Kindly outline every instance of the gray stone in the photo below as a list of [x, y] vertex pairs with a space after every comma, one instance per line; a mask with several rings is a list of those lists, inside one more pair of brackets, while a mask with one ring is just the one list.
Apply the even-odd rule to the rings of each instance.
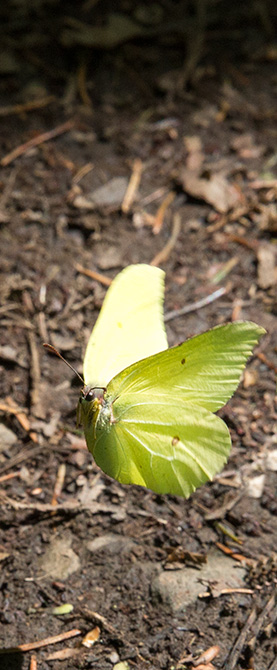
[[108, 533], [103, 535], [102, 535], [87, 543], [87, 548], [90, 552], [95, 553], [103, 550], [109, 553], [114, 553], [112, 554], [129, 552], [135, 546], [135, 542], [129, 537], [122, 536], [118, 534], [112, 533]]
[[0, 427], [0, 452], [3, 451], [13, 445], [17, 440], [17, 438], [15, 434], [8, 428], [3, 424], [1, 422]]
[[40, 570], [45, 576], [55, 580], [66, 580], [69, 576], [80, 568], [80, 559], [71, 547], [73, 537], [68, 531], [61, 536], [53, 538], [42, 556], [38, 560], [38, 566]]
[[163, 570], [153, 581], [151, 585], [152, 598], [169, 605], [174, 612], [185, 609], [189, 605], [195, 602], [195, 600], [207, 590], [206, 585], [211, 584], [213, 595], [219, 595], [222, 590], [230, 588], [239, 588], [245, 586], [243, 579], [246, 571], [235, 561], [216, 551], [211, 551], [208, 557], [207, 563], [202, 566], [200, 570], [189, 567], [178, 570]]
[[128, 179], [125, 177], [115, 177], [103, 185], [85, 195], [77, 195], [74, 200], [74, 206], [78, 208], [91, 210], [97, 207], [102, 208], [106, 207], [116, 209], [120, 207], [128, 185]]
[[128, 179], [125, 177], [114, 177], [109, 181], [95, 190], [90, 194], [91, 199], [95, 204], [99, 206], [103, 206], [120, 205], [122, 201], [125, 194], [128, 183]]

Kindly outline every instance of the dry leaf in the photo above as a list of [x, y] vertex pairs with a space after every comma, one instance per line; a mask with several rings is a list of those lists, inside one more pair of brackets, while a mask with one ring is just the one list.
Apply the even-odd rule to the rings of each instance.
[[257, 499], [261, 498], [263, 492], [265, 481], [265, 476], [266, 475], [262, 474], [254, 477], [248, 480], [246, 488], [246, 493], [249, 497]]
[[201, 178], [185, 169], [182, 174], [182, 184], [183, 188], [186, 192], [194, 197], [201, 199], [212, 205], [219, 213], [225, 213], [239, 204], [240, 201], [238, 192], [232, 184], [230, 184], [224, 176], [219, 174], [214, 174], [208, 179]]
[[273, 449], [275, 450], [268, 452], [266, 459], [266, 469], [275, 472], [277, 471], [277, 449]]
[[262, 289], [266, 289], [272, 287], [277, 280], [277, 277], [275, 265], [275, 251], [273, 247], [270, 243], [263, 243], [258, 249], [257, 255], [258, 263], [258, 284]]
[[258, 377], [258, 373], [257, 370], [253, 369], [252, 371], [250, 368], [244, 371], [243, 380], [243, 384], [244, 388], [248, 388], [251, 386], [255, 385], [257, 382]]
[[220, 647], [218, 645], [214, 645], [206, 650], [201, 654], [197, 660], [194, 665], [199, 668], [201, 664], [204, 664], [206, 668], [208, 664], [218, 655], [220, 651]]
[[82, 645], [88, 648], [92, 647], [98, 640], [100, 635], [100, 628], [97, 626], [94, 628], [86, 634], [82, 640]]

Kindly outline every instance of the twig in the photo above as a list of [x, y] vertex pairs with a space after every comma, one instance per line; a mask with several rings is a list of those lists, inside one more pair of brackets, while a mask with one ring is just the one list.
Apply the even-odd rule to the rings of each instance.
[[63, 463], [59, 466], [54, 488], [53, 496], [51, 502], [52, 506], [57, 506], [57, 499], [60, 495], [63, 487], [66, 471], [66, 467], [64, 463]]
[[219, 230], [224, 227], [228, 220], [226, 216], [227, 215], [221, 215], [217, 221], [216, 219], [216, 222], [211, 224], [206, 227], [206, 232], [211, 233], [216, 232]]
[[[5, 314], [8, 312], [18, 309], [18, 304], [14, 303], [6, 303], [6, 304], [1, 306], [0, 309], [0, 316], [1, 314]], [[1, 207], [1, 202], [0, 204], [0, 209]]]
[[227, 659], [227, 661], [224, 665], [225, 670], [233, 670], [237, 667], [237, 663], [239, 659], [241, 653], [244, 647], [247, 635], [256, 620], [257, 616], [255, 608], [251, 610], [251, 611], [230, 653]]
[[192, 78], [195, 72], [197, 64], [202, 55], [206, 23], [206, 4], [205, 0], [198, 0], [195, 4], [196, 16], [196, 23], [195, 28], [192, 33], [193, 37], [189, 40], [188, 49], [188, 54], [179, 78], [178, 85], [179, 91], [184, 89], [189, 79]]
[[16, 647], [12, 647], [0, 650], [0, 654], [12, 653], [19, 652], [26, 652], [41, 648], [47, 646], [51, 644], [55, 644], [79, 635], [83, 632], [79, 629], [72, 629], [72, 630], [53, 636], [37, 641], [21, 644]]
[[145, 206], [154, 202], [164, 196], [166, 192], [166, 188], [165, 187], [161, 187], [152, 192], [140, 200], [140, 204], [141, 206]]
[[[235, 550], [225, 545], [220, 542], [215, 542], [215, 544], [221, 552], [222, 551], [225, 555], [229, 556], [233, 559], [238, 561], [241, 562], [249, 563], [248, 559], [243, 554], [239, 553]], [[251, 563], [252, 565], [252, 560]]]
[[150, 264], [154, 266], [159, 266], [163, 262], [167, 260], [170, 254], [176, 243], [181, 230], [181, 220], [180, 216], [177, 212], [173, 218], [173, 222], [172, 231], [171, 235], [168, 241], [164, 247], [152, 260]]
[[31, 377], [31, 383], [32, 385], [30, 397], [31, 399], [31, 403], [34, 407], [37, 404], [39, 396], [39, 388], [41, 373], [40, 369], [40, 365], [38, 351], [36, 344], [35, 336], [33, 331], [27, 331], [27, 335], [28, 339], [31, 356], [31, 363], [30, 367]]
[[249, 182], [249, 186], [256, 190], [264, 189], [276, 188], [277, 186], [277, 179], [267, 179], [263, 180], [256, 180], [252, 182]]
[[37, 670], [37, 659], [35, 654], [32, 654], [31, 656], [29, 670]]
[[61, 660], [61, 661], [69, 659], [78, 656], [85, 653], [85, 649], [79, 647], [75, 648], [71, 648], [65, 648], [52, 653], [47, 655], [45, 659], [47, 661]]
[[28, 433], [31, 440], [36, 443], [38, 442], [38, 438], [36, 433], [33, 431], [31, 429], [30, 423], [28, 418], [25, 412], [18, 408], [12, 399], [13, 398], [7, 397], [7, 402], [11, 407], [11, 408], [15, 409], [14, 413], [18, 421], [25, 431]]
[[0, 116], [9, 116], [15, 114], [21, 114], [30, 111], [34, 110], [39, 109], [48, 105], [56, 99], [53, 95], [49, 95], [42, 98], [29, 101], [25, 103], [5, 106], [0, 108]]
[[244, 588], [225, 588], [227, 589], [223, 589], [220, 591], [220, 595], [226, 595], [239, 594], [252, 595], [256, 592], [252, 589]]
[[174, 200], [176, 195], [175, 191], [170, 191], [164, 199], [161, 204], [157, 211], [157, 212], [154, 218], [153, 232], [154, 234], [158, 234], [161, 230], [163, 224], [165, 213], [168, 208]]
[[241, 311], [243, 305], [243, 301], [242, 300], [238, 298], [239, 299], [235, 300], [234, 299], [232, 312], [231, 319], [233, 321], [235, 321], [240, 319]]
[[257, 356], [267, 367], [275, 372], [276, 375], [277, 373], [277, 366], [275, 366], [275, 364], [266, 357], [264, 353], [261, 352], [257, 354]]
[[218, 645], [214, 645], [203, 652], [194, 663], [195, 668], [201, 664], [205, 664], [209, 663], [214, 660], [214, 658], [218, 655], [220, 651], [220, 647]]
[[167, 322], [178, 317], [197, 310], [213, 302], [218, 299], [223, 295], [227, 293], [226, 287], [221, 287], [214, 292], [207, 296], [193, 303], [176, 310], [173, 310], [165, 314], [164, 321]]
[[234, 542], [235, 542], [240, 545], [244, 544], [243, 543], [243, 541], [238, 537], [227, 527], [222, 523], [218, 521], [216, 521], [216, 523], [214, 525], [217, 530], [228, 537]]
[[80, 273], [93, 279], [106, 286], [110, 286], [112, 282], [112, 280], [104, 275], [101, 274], [95, 271], [87, 269], [82, 266], [78, 263], [75, 264], [75, 269]]
[[82, 310], [83, 308], [88, 306], [88, 305], [94, 301], [94, 299], [93, 295], [90, 295], [85, 298], [75, 303], [71, 306], [71, 312], [74, 312]]
[[17, 168], [13, 168], [15, 169], [12, 169], [9, 175], [3, 192], [1, 196], [0, 203], [0, 209], [4, 212], [6, 205], [10, 198], [15, 182], [17, 174]]
[[26, 408], [22, 408], [17, 406], [10, 406], [8, 403], [0, 402], [0, 411], [2, 411], [8, 414], [12, 414], [17, 415], [19, 411], [20, 412], [26, 414], [28, 410]]
[[250, 640], [248, 644], [252, 652], [254, 651], [259, 634], [263, 626], [264, 622], [266, 618], [270, 613], [273, 609], [275, 604], [275, 593], [269, 597], [262, 611], [259, 615], [255, 623], [252, 627], [251, 633], [252, 635]]
[[6, 475], [1, 476], [0, 479], [0, 483], [7, 481], [16, 477], [20, 476], [20, 471], [15, 471], [17, 472], [13, 472]]
[[83, 606], [81, 613], [83, 617], [87, 620], [92, 621], [100, 625], [106, 630], [111, 633], [114, 634], [118, 635], [117, 631], [116, 630], [107, 620], [104, 616], [96, 612], [91, 610], [85, 606], [84, 608]]
[[87, 66], [85, 62], [83, 62], [78, 69], [77, 76], [77, 87], [82, 101], [84, 105], [88, 108], [92, 109], [92, 102], [90, 97], [87, 91], [86, 79], [87, 75]]
[[49, 339], [46, 323], [45, 314], [43, 311], [39, 312], [37, 316], [38, 319], [38, 323], [39, 333], [42, 341], [48, 341]]
[[17, 326], [18, 328], [30, 330], [34, 330], [34, 325], [28, 320], [17, 315], [11, 314], [11, 316], [10, 320], [7, 318], [2, 320], [1, 322], [1, 326], [3, 327], [10, 326], [14, 327]]
[[39, 445], [35, 446], [33, 446], [29, 449], [23, 449], [7, 462], [2, 466], [0, 468], [0, 472], [3, 473], [12, 468], [18, 465], [22, 462], [34, 457], [44, 449], [45, 449], [45, 446]]
[[178, 661], [177, 668], [181, 668], [182, 665], [188, 663], [199, 670], [203, 669], [204, 670], [211, 670], [215, 667], [210, 662], [220, 653], [220, 648], [217, 644], [205, 650], [196, 660], [192, 654], [184, 656]]
[[67, 132], [73, 128], [75, 124], [73, 120], [70, 120], [53, 129], [44, 133], [42, 133], [23, 144], [17, 147], [11, 152], [1, 159], [0, 163], [4, 168], [17, 158], [27, 152], [31, 148], [35, 147], [60, 135]]
[[[100, 512], [109, 513], [116, 513], [116, 505], [105, 505], [96, 502], [83, 504], [78, 501], [68, 501], [61, 504], [57, 504], [54, 509], [57, 511], [81, 512], [88, 509], [93, 509], [94, 513]], [[16, 501], [0, 492], [0, 502], [3, 504], [9, 505], [16, 510], [34, 510], [43, 513], [53, 512], [53, 505], [50, 503], [23, 503]]]
[[231, 499], [221, 506], [216, 508], [216, 509], [210, 511], [210, 510], [206, 513], [205, 514], [205, 520], [209, 521], [213, 520], [222, 519], [224, 519], [227, 511], [228, 513], [240, 500], [242, 496], [242, 493], [240, 493]]
[[235, 242], [242, 245], [246, 247], [255, 253], [257, 253], [259, 246], [259, 242], [256, 240], [247, 239], [247, 238], [242, 236], [231, 234], [227, 234], [226, 236], [229, 241]]
[[123, 213], [127, 214], [128, 213], [133, 202], [137, 191], [139, 187], [140, 182], [143, 169], [143, 162], [139, 158], [134, 161], [132, 174], [130, 178], [129, 183], [122, 202], [121, 208]]
[[72, 183], [75, 184], [79, 184], [80, 181], [90, 172], [94, 169], [94, 166], [91, 162], [87, 163], [80, 168], [73, 177], [72, 179]]
[[217, 284], [221, 282], [222, 282], [222, 280], [226, 278], [226, 277], [237, 264], [239, 262], [239, 258], [236, 256], [228, 260], [212, 278], [211, 281], [212, 284]]

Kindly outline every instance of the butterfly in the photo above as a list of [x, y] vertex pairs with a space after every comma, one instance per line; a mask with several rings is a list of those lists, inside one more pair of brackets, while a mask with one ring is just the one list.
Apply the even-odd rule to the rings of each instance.
[[158, 494], [171, 494], [187, 497], [199, 486], [211, 479], [224, 465], [232, 448], [228, 426], [214, 413], [227, 402], [237, 388], [243, 368], [254, 347], [265, 330], [251, 322], [236, 322], [218, 326], [169, 349], [163, 319], [164, 273], [161, 269], [144, 264], [130, 265], [119, 273], [108, 289], [102, 308], [87, 345], [84, 361], [84, 384], [77, 409], [78, 421], [83, 424], [87, 445], [96, 463], [105, 473], [123, 484], [136, 484], [148, 488]]

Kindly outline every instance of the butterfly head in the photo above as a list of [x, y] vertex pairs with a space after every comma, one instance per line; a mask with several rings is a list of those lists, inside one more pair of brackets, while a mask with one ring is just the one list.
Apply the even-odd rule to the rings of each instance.
[[111, 414], [111, 403], [106, 397], [106, 393], [107, 391], [105, 387], [96, 387], [89, 385], [83, 387], [80, 396], [77, 411], [77, 426], [80, 422], [84, 427], [85, 433], [92, 430], [95, 438], [96, 430], [96, 426], [103, 427], [109, 422]]
[[80, 401], [91, 402], [98, 400], [101, 405], [103, 403], [104, 395], [106, 392], [106, 388], [104, 387], [94, 387], [89, 384], [84, 386], [82, 390], [81, 389]]
[[107, 389], [103, 388], [96, 387], [89, 385], [85, 385], [82, 389], [80, 394], [78, 408], [78, 412], [77, 421], [85, 424], [87, 419], [93, 419], [99, 412], [104, 401], [104, 395]]
[[77, 427], [82, 423], [88, 443], [93, 444], [96, 437], [96, 428], [105, 429], [114, 421], [111, 398], [107, 397], [107, 391], [106, 387], [98, 386], [94, 386], [91, 384], [86, 384], [81, 376], [78, 372], [60, 353], [56, 348], [49, 344], [45, 343], [43, 345], [46, 349], [60, 358], [77, 376], [83, 385], [79, 399], [77, 410]]

